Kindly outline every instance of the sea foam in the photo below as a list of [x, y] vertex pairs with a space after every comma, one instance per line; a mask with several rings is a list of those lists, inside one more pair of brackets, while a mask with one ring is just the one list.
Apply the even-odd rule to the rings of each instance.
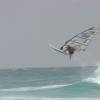
[[86, 79], [85, 80], [85, 81], [98, 84], [99, 86], [100, 84], [100, 63], [98, 63], [97, 66], [98, 66], [96, 70], [94, 71], [93, 75], [89, 77]]
[[0, 97], [0, 100], [100, 100], [97, 98], [54, 98], [40, 97]]
[[56, 88], [60, 88], [66, 86], [72, 85], [73, 84], [68, 84], [66, 85], [50, 85], [46, 86], [34, 87], [24, 87], [16, 88], [4, 89], [0, 89], [0, 91], [28, 91], [41, 90], [52, 89]]

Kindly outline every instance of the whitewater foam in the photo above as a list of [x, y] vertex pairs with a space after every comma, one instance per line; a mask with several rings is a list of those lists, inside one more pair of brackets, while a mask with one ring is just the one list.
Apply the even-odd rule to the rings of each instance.
[[49, 98], [45, 97], [0, 97], [0, 100], [100, 100], [97, 98], [51, 98], [47, 97]]
[[0, 89], [0, 91], [9, 91], [22, 92], [29, 91], [42, 90], [51, 89], [62, 88], [62, 87], [74, 85], [80, 83], [82, 81], [78, 81], [70, 84], [66, 84], [54, 85], [50, 85], [37, 87], [24, 87], [14, 88], [4, 89]]
[[99, 86], [100, 84], [100, 63], [98, 63], [97, 66], [98, 66], [96, 70], [94, 71], [93, 75], [89, 77], [86, 79], [85, 80], [85, 81], [98, 84]]
[[60, 88], [66, 86], [72, 85], [73, 84], [68, 84], [66, 85], [51, 85], [47, 86], [35, 87], [23, 87], [17, 88], [5, 89], [0, 89], [0, 91], [29, 91], [40, 90], [51, 89], [56, 88]]

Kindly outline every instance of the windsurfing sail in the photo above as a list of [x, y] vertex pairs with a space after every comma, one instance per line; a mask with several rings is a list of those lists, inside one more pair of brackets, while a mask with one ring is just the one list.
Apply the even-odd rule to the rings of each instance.
[[57, 52], [61, 53], [65, 55], [69, 55], [69, 56], [71, 60], [72, 55], [77, 51], [85, 51], [90, 42], [96, 34], [98, 31], [99, 30], [100, 30], [100, 29], [97, 29], [94, 27], [92, 27], [82, 32], [77, 34], [70, 39], [65, 42], [64, 45], [62, 45], [59, 49], [51, 45], [50, 47]]
[[89, 43], [96, 34], [97, 32], [97, 30], [100, 30], [100, 29], [96, 29], [94, 28], [96, 27], [92, 27], [76, 35], [70, 39], [66, 41], [64, 45], [60, 47], [62, 48], [59, 49], [63, 50], [65, 48], [69, 45], [71, 47], [72, 47], [76, 49], [76, 51], [81, 51], [79, 50], [85, 51]]

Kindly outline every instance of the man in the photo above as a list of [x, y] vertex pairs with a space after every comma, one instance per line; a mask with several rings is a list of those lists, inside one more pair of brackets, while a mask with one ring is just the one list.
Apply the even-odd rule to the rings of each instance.
[[[76, 49], [75, 48], [70, 46], [71, 45], [67, 45], [65, 48], [64, 52], [68, 52], [68, 53], [71, 59], [72, 53], [73, 55]], [[63, 46], [59, 49], [63, 50], [63, 47], [65, 46]]]

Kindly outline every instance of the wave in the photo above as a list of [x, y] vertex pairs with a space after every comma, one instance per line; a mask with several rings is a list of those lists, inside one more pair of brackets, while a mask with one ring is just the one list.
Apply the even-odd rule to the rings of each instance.
[[99, 64], [97, 69], [96, 69], [92, 75], [92, 76], [89, 77], [85, 79], [83, 79], [79, 81], [68, 84], [58, 84], [50, 85], [35, 87], [26, 87], [12, 88], [4, 89], [0, 89], [0, 91], [29, 91], [40, 90], [53, 89], [65, 87], [71, 86], [75, 85], [80, 84], [83, 82], [95, 83], [100, 84], [100, 64]]
[[[84, 99], [78, 98], [80, 99], [76, 98], [70, 98], [70, 97], [100, 97], [99, 95], [100, 93], [100, 69], [99, 65], [97, 69], [93, 71], [92, 75], [87, 78], [83, 79], [79, 81], [74, 81], [74, 82], [69, 84], [65, 83], [61, 84], [56, 84], [56, 83], [52, 85], [48, 85], [33, 87], [28, 85], [27, 87], [10, 88], [0, 89], [0, 93], [3, 94], [3, 93], [8, 95], [7, 96], [11, 95], [12, 93], [16, 95], [17, 96], [22, 95], [20, 96], [24, 96], [26, 94], [30, 96], [37, 96], [40, 98], [31, 97], [33, 98], [29, 97], [30, 98], [26, 97], [7, 97], [7, 98], [5, 97], [1, 98], [0, 96], [0, 100], [96, 100], [98, 99]], [[45, 98], [44, 96], [49, 97], [53, 97], [51, 98]], [[60, 97], [65, 97], [63, 98], [59, 98]], [[69, 98], [70, 99], [66, 98], [69, 97]], [[57, 96], [58, 98], [56, 98]], [[41, 96], [43, 97], [40, 97]]]

